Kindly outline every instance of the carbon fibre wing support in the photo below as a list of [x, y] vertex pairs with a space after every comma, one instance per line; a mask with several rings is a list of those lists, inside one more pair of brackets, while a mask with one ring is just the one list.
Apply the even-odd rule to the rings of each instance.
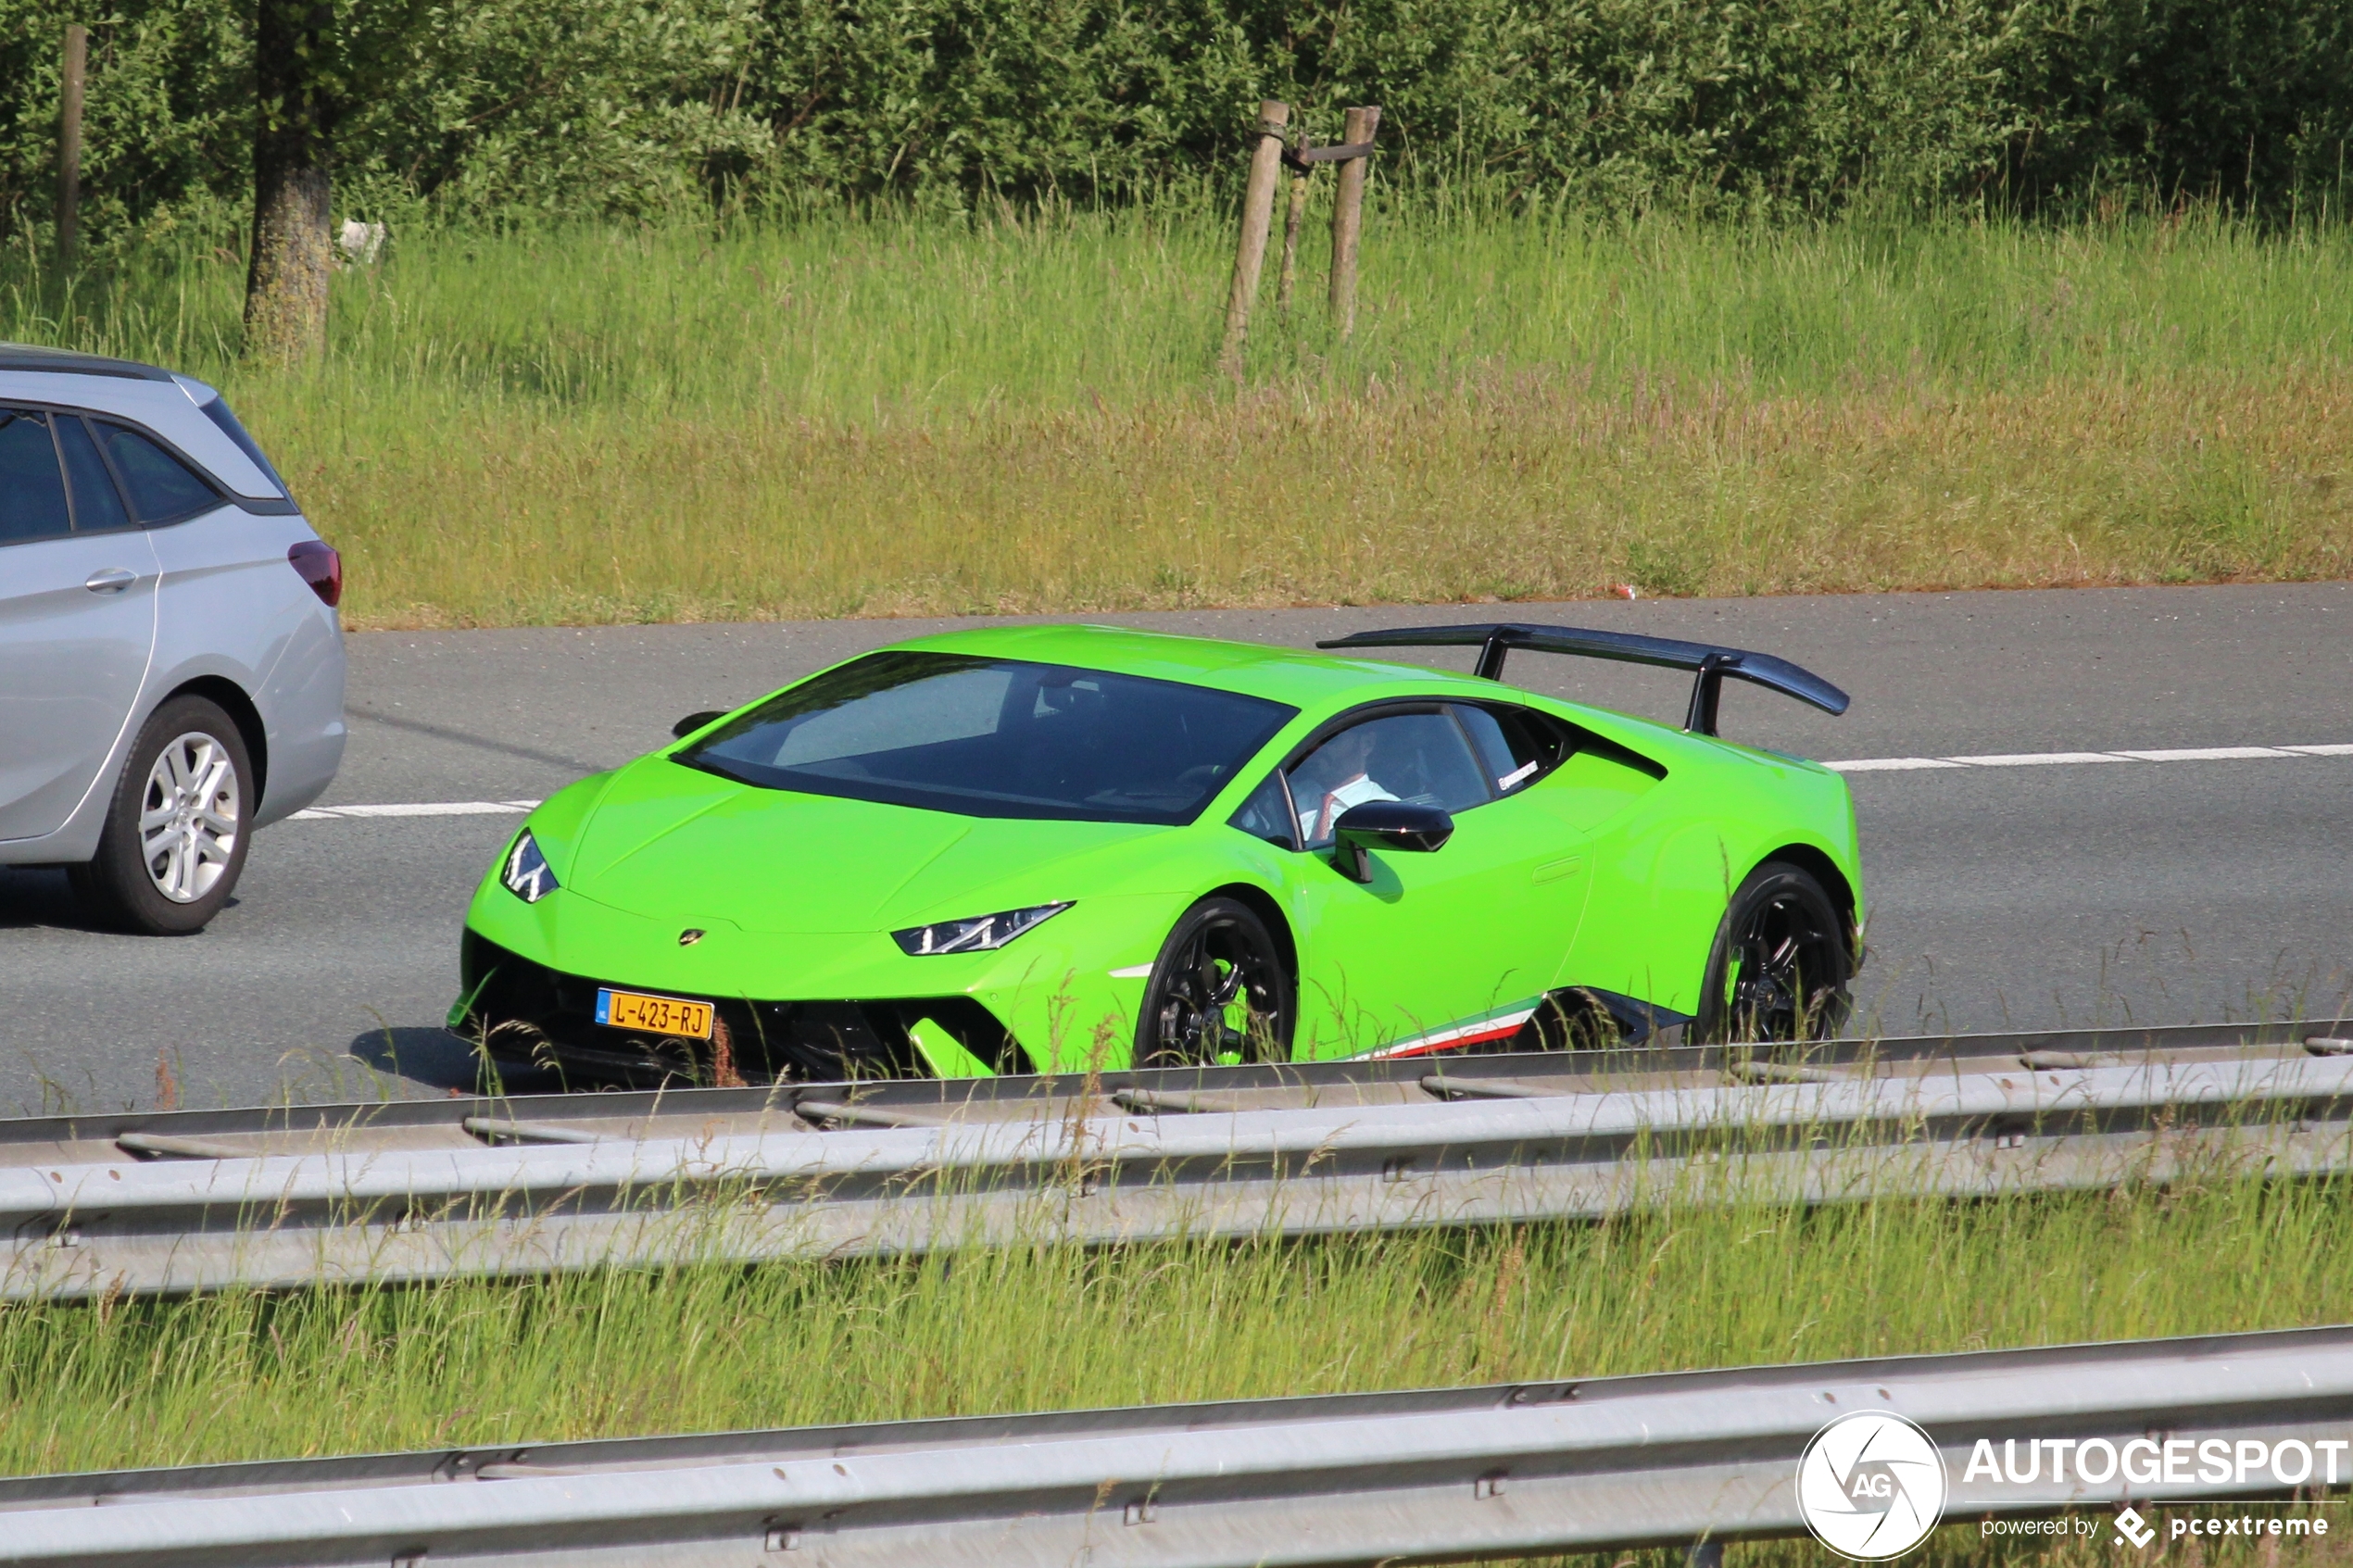
[[1580, 628], [1514, 623], [1480, 623], [1465, 625], [1374, 630], [1317, 643], [1324, 649], [1427, 646], [1479, 646], [1477, 675], [1500, 681], [1507, 653], [1516, 648], [1692, 671], [1696, 675], [1684, 728], [1694, 734], [1716, 735], [1721, 683], [1727, 675], [1792, 696], [1835, 716], [1851, 706], [1848, 695], [1827, 680], [1787, 660], [1763, 653], [1639, 634]]

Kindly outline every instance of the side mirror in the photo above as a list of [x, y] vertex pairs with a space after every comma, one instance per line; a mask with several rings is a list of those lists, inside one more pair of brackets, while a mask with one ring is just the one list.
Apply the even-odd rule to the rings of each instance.
[[687, 715], [675, 722], [672, 730], [673, 737], [683, 738], [724, 717], [726, 710], [701, 710]]
[[1373, 879], [1369, 851], [1376, 848], [1397, 852], [1429, 853], [1442, 848], [1454, 829], [1450, 814], [1440, 808], [1400, 801], [1368, 801], [1347, 809], [1335, 823], [1335, 868], [1360, 884]]

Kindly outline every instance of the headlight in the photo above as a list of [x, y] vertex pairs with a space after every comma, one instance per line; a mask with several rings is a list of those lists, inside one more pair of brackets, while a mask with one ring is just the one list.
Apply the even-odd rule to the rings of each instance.
[[500, 868], [499, 880], [506, 888], [527, 903], [535, 903], [559, 888], [560, 884], [530, 832], [526, 828], [509, 851]]
[[891, 934], [903, 951], [912, 956], [939, 955], [1000, 948], [1072, 905], [1068, 902], [1060, 902], [896, 931]]

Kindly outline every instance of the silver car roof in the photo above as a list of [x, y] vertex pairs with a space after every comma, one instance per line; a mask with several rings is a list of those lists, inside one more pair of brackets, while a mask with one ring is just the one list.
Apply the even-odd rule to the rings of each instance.
[[55, 347], [0, 342], [0, 371], [19, 371], [101, 375], [134, 380], [171, 381], [171, 372], [142, 363]]
[[220, 395], [207, 383], [142, 363], [44, 346], [0, 343], [0, 400], [18, 400], [115, 414], [147, 426], [195, 461], [234, 494], [254, 500], [283, 500], [286, 493], [201, 410]]

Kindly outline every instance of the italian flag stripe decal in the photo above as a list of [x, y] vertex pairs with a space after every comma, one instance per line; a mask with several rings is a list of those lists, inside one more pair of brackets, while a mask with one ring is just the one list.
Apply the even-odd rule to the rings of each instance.
[[1516, 1035], [1541, 1004], [1542, 998], [1537, 997], [1486, 1014], [1363, 1053], [1348, 1060], [1379, 1060], [1410, 1057], [1492, 1042]]

